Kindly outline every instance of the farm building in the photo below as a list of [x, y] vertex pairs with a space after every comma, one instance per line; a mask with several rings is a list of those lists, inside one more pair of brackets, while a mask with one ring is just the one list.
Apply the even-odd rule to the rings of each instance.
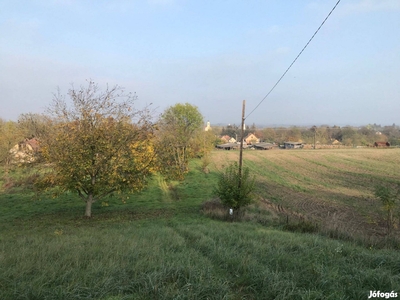
[[390, 143], [388, 142], [375, 142], [374, 145], [374, 147], [390, 147]]
[[226, 144], [221, 144], [216, 146], [216, 148], [224, 150], [230, 150], [239, 148], [240, 145], [236, 143], [224, 143]]
[[287, 149], [292, 149], [303, 148], [304, 146], [304, 144], [300, 142], [284, 142], [284, 148]]
[[253, 145], [254, 149], [259, 150], [269, 150], [273, 149], [274, 145], [275, 144], [267, 143], [258, 143]]

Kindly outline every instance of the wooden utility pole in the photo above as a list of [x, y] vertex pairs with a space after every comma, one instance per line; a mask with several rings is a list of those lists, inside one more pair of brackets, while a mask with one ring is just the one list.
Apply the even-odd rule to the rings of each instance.
[[314, 135], [314, 144], [313, 148], [315, 151], [316, 147], [316, 132], [317, 128], [314, 124], [314, 126], [312, 126], [311, 130], [313, 131]]
[[240, 191], [241, 186], [242, 172], [243, 154], [243, 148], [244, 134], [244, 130], [245, 112], [245, 100], [243, 100], [242, 113], [241, 133], [240, 151], [239, 164], [239, 171], [238, 169], [239, 177], [239, 184], [238, 186]]
[[316, 148], [316, 134], [317, 128], [314, 124], [313, 128], [314, 130], [314, 151]]

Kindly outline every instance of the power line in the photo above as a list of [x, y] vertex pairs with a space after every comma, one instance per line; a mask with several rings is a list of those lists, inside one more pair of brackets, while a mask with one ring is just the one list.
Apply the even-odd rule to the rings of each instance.
[[246, 120], [261, 104], [270, 94], [280, 82], [289, 70], [297, 60], [306, 48], [310, 43], [315, 36], [335, 9], [340, 2], [342, 0], [338, 0], [336, 4], [335, 5], [321, 24], [309, 40], [303, 48], [290, 65], [279, 79], [271, 89], [266, 95], [259, 103], [245, 118]]

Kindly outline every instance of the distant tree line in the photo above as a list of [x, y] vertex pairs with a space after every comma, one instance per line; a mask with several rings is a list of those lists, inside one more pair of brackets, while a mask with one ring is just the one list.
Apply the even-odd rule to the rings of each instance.
[[[261, 128], [257, 127], [253, 124], [245, 129], [244, 136], [246, 136], [250, 133], [254, 133], [263, 142], [268, 142], [280, 144], [286, 141], [291, 141], [296, 142], [300, 141], [309, 144], [317, 143], [327, 145], [338, 142], [343, 145], [348, 146], [372, 146], [376, 142], [388, 142], [394, 146], [400, 145], [400, 127], [394, 124], [390, 126], [383, 126], [375, 124], [369, 124], [365, 126], [358, 127], [350, 126], [330, 126], [326, 125], [307, 127], [299, 127], [295, 126], [287, 127], [271, 127]], [[234, 124], [220, 128], [220, 136], [228, 135], [240, 141], [241, 133], [240, 127]]]

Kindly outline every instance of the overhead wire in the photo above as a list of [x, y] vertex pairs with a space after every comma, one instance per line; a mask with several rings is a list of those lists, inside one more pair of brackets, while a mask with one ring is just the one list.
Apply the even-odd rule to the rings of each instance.
[[244, 119], [247, 119], [261, 104], [271, 93], [280, 82], [293, 65], [304, 51], [310, 43], [321, 28], [341, 1], [342, 0], [338, 0], [327, 16], [315, 32], [300, 52], [292, 62], [283, 74], [274, 85], [261, 101], [258, 104]]

